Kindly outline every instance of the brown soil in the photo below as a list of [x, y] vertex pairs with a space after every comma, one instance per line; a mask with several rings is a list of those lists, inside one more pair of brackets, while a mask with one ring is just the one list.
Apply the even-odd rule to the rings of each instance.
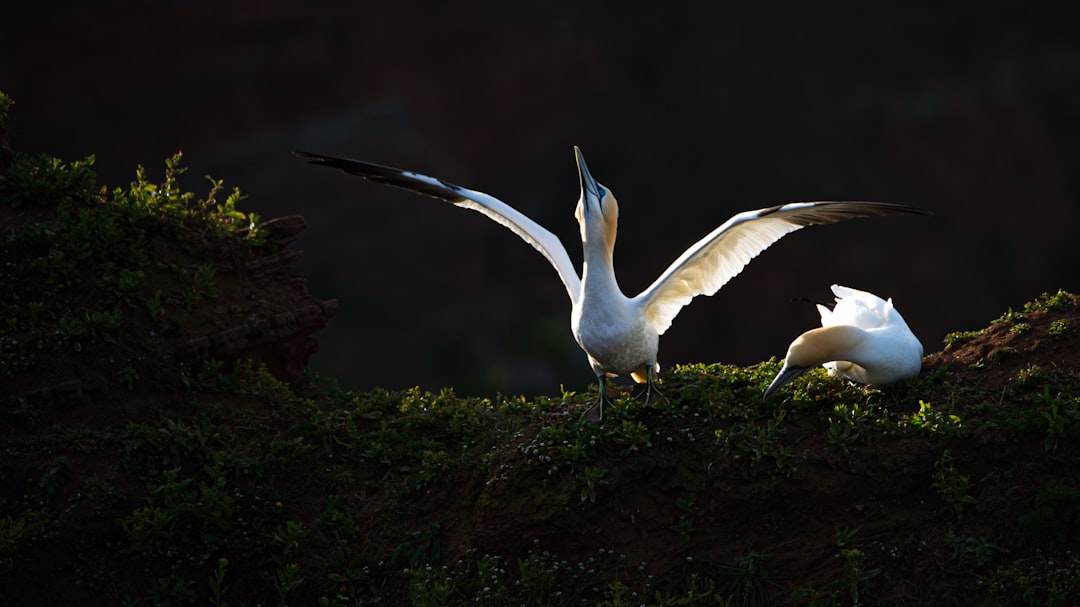
[[[145, 267], [147, 292], [176, 289], [176, 279], [161, 266], [178, 265], [190, 268], [212, 265], [219, 291], [213, 298], [207, 296], [164, 327], [136, 309], [125, 320], [125, 337], [87, 352], [57, 352], [10, 382], [0, 394], [8, 398], [21, 397], [44, 412], [46, 421], [68, 424], [114, 423], [155, 410], [141, 403], [165, 400], [170, 393], [183, 393], [181, 385], [162, 385], [160, 371], [182, 364], [197, 373], [208, 360], [220, 361], [227, 365], [244, 360], [265, 365], [272, 373], [288, 382], [303, 377], [309, 357], [319, 348], [312, 334], [325, 327], [337, 310], [337, 300], [319, 301], [307, 291], [305, 278], [289, 274], [289, 265], [303, 254], [286, 247], [304, 227], [303, 217], [293, 216], [267, 221], [259, 227], [268, 235], [266, 244], [257, 247], [237, 246], [226, 241], [214, 242], [161, 239], [153, 245], [156, 267]], [[130, 365], [143, 377], [130, 389], [117, 380], [120, 368]], [[27, 214], [0, 217], [0, 233], [17, 228]]]

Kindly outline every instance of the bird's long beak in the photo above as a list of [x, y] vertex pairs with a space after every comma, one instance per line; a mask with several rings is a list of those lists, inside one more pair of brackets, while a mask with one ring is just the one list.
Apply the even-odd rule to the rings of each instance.
[[600, 190], [598, 184], [589, 171], [582, 153], [579, 147], [575, 146], [574, 149], [579, 173], [579, 177], [583, 200], [585, 213], [588, 214], [594, 204], [603, 211], [599, 204], [601, 200], [599, 192]]
[[810, 367], [806, 367], [794, 365], [785, 365], [770, 384], [764, 393], [763, 399], [766, 399], [773, 393], [781, 387], [804, 373], [810, 369]]

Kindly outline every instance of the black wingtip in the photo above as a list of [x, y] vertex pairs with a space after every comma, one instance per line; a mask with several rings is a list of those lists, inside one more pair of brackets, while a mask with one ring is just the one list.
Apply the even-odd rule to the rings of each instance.
[[307, 160], [312, 164], [328, 164], [342, 160], [334, 157], [303, 151], [295, 150], [291, 153], [297, 157]]
[[910, 214], [933, 215], [932, 211], [923, 208], [905, 204], [873, 201], [841, 201], [845, 204], [854, 205], [862, 205], [864, 209], [874, 208], [878, 210], [883, 214], [894, 214], [905, 213]]
[[924, 215], [934, 215], [933, 211], [924, 208], [908, 205], [893, 205], [899, 207], [900, 207], [899, 211], [904, 213]]
[[298, 157], [307, 160], [309, 164], [333, 168], [368, 179], [376, 179], [399, 175], [403, 172], [402, 170], [377, 164], [315, 153], [294, 150], [293, 154]]
[[379, 164], [301, 151], [292, 151], [295, 156], [308, 160], [310, 164], [332, 168], [371, 181], [401, 188], [450, 202], [457, 203], [467, 199], [463, 188], [442, 180]]

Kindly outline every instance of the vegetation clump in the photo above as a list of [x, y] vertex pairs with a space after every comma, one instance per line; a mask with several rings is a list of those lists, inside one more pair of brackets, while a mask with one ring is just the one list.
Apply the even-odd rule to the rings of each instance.
[[208, 192], [200, 197], [180, 186], [185, 171], [179, 153], [166, 160], [161, 183], [151, 181], [141, 166], [127, 188], [97, 186], [92, 157], [69, 163], [54, 158], [13, 151], [4, 143], [0, 179], [0, 291], [5, 295], [0, 305], [0, 374], [8, 407], [0, 407], [0, 416], [29, 416], [42, 406], [79, 403], [95, 395], [152, 383], [181, 389], [213, 359], [251, 358], [299, 374], [305, 360], [303, 341], [333, 314], [333, 302], [316, 302], [284, 272], [293, 255], [281, 250], [290, 236], [303, 227], [299, 218], [261, 222], [258, 216], [238, 209], [243, 196], [237, 188], [227, 192], [221, 180], [208, 178]]
[[[7, 294], [2, 307], [6, 323], [0, 343], [0, 376], [12, 377], [60, 351], [80, 351], [113, 342], [150, 319], [167, 331], [171, 310], [188, 310], [202, 298], [215, 298], [214, 268], [210, 265], [158, 267], [149, 231], [166, 230], [181, 238], [236, 238], [258, 242], [257, 217], [235, 210], [241, 194], [235, 190], [219, 203], [222, 182], [212, 180], [208, 196], [196, 201], [191, 193], [181, 191], [176, 181], [183, 172], [179, 153], [166, 161], [165, 180], [160, 184], [149, 183], [141, 166], [129, 188], [110, 192], [94, 187], [93, 157], [68, 165], [51, 158], [14, 153], [12, 166], [0, 177], [0, 196], [7, 197], [12, 207], [33, 206], [41, 213], [36, 221], [2, 235], [0, 254], [6, 261], [0, 287]], [[148, 268], [174, 275], [176, 288], [149, 291]]]

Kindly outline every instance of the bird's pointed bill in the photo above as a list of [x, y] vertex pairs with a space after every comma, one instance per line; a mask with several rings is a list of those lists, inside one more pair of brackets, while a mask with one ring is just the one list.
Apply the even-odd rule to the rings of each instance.
[[[574, 147], [579, 174], [580, 184], [583, 196], [588, 195], [589, 198], [593, 198], [598, 206], [601, 200], [600, 187], [596, 180], [592, 176], [588, 169], [584, 157], [579, 147]], [[592, 205], [587, 202], [584, 206], [586, 212], [590, 210]]]
[[806, 372], [810, 367], [799, 366], [795, 365], [785, 365], [772, 381], [764, 393], [763, 398], [767, 398], [778, 389], [789, 382]]

